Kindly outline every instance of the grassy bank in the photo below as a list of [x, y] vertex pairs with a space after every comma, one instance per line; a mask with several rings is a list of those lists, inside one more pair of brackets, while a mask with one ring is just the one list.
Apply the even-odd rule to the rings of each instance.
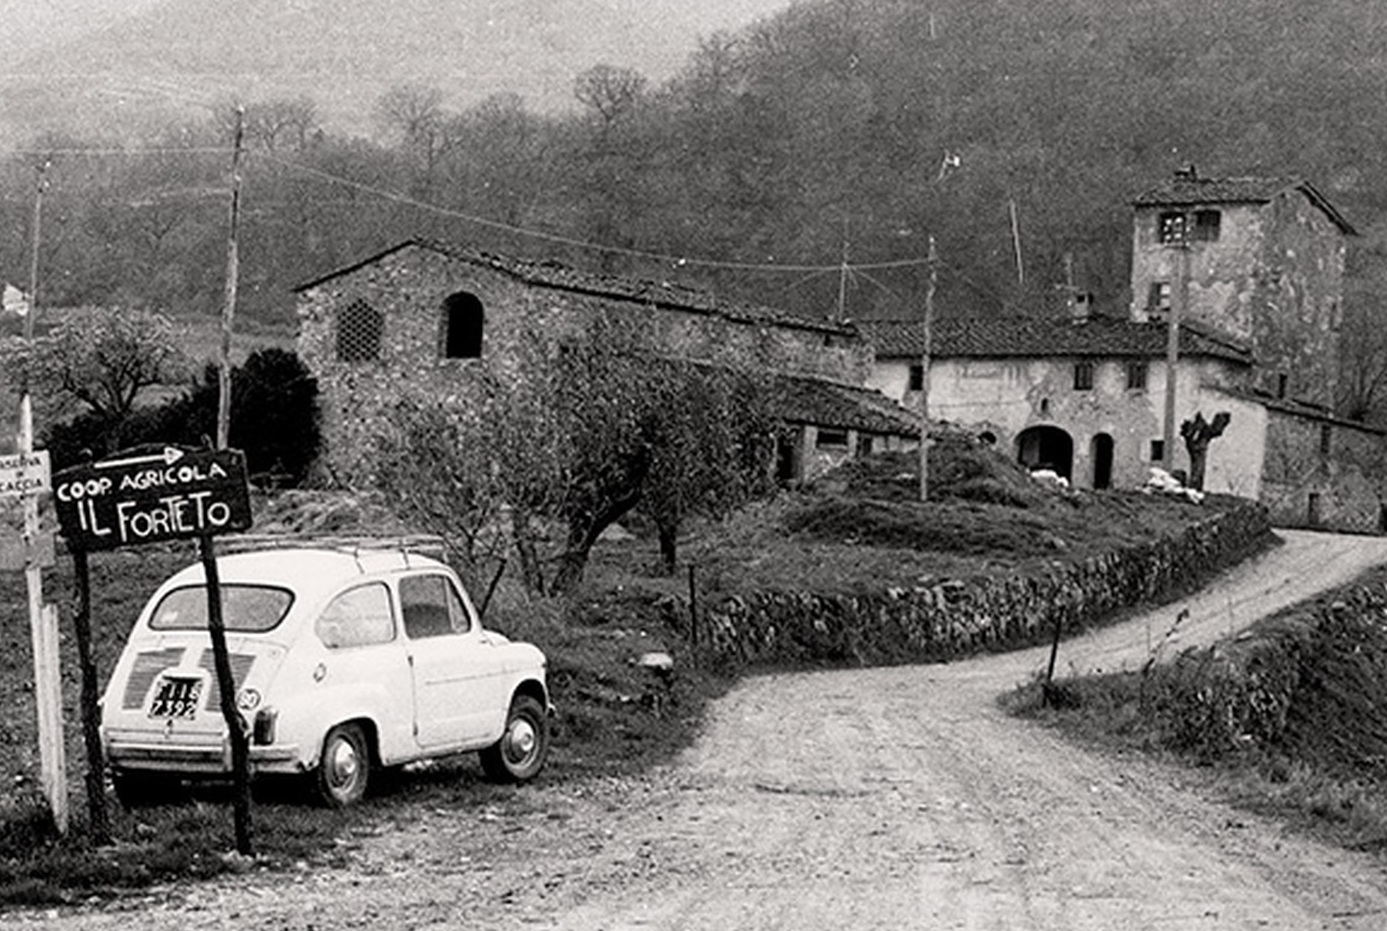
[[1103, 751], [1151, 753], [1187, 765], [1213, 791], [1238, 806], [1272, 816], [1286, 824], [1348, 849], [1387, 850], [1387, 632], [1382, 605], [1387, 602], [1387, 567], [1373, 571], [1349, 587], [1268, 617], [1230, 641], [1179, 654], [1172, 661], [1135, 671], [1057, 680], [1048, 691], [1035, 682], [1004, 698], [1003, 704], [1015, 713], [1059, 728], [1078, 742]]

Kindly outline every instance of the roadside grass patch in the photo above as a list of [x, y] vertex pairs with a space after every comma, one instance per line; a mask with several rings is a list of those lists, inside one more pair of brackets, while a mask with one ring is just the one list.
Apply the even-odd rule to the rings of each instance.
[[1189, 766], [1213, 791], [1240, 807], [1272, 816], [1293, 827], [1350, 849], [1387, 850], [1387, 622], [1379, 600], [1368, 602], [1345, 591], [1387, 592], [1386, 566], [1366, 574], [1348, 588], [1276, 614], [1234, 638], [1203, 649], [1193, 649], [1140, 670], [1026, 683], [1000, 699], [1006, 711], [1054, 726], [1079, 743], [1104, 751], [1139, 751]]

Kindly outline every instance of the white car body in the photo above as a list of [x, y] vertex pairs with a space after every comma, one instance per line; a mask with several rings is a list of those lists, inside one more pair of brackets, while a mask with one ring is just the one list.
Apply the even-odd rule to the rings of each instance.
[[[508, 737], [508, 714], [522, 695], [547, 716], [550, 710], [542, 651], [483, 628], [465, 588], [452, 570], [438, 560], [399, 549], [303, 548], [238, 553], [217, 558], [229, 657], [237, 690], [237, 706], [250, 737], [249, 758], [252, 775], [319, 772], [326, 736], [346, 724], [366, 739], [370, 768], [501, 746]], [[201, 563], [183, 569], [161, 585], [140, 613], [102, 701], [102, 740], [117, 786], [141, 776], [217, 777], [231, 773], [230, 743], [221, 708], [206, 614], [205, 576]], [[547, 723], [538, 736], [547, 741]]]

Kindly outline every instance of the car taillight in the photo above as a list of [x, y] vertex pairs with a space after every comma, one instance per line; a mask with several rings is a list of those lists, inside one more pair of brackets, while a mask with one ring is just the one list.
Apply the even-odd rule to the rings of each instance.
[[252, 738], [254, 744], [261, 745], [270, 745], [274, 743], [276, 734], [277, 710], [270, 708], [263, 708], [255, 714]]

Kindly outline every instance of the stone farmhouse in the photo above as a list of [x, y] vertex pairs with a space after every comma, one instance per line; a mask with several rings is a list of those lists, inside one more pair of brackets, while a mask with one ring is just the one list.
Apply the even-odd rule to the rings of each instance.
[[754, 370], [774, 375], [775, 410], [786, 426], [776, 466], [782, 479], [815, 475], [858, 451], [904, 447], [918, 442], [918, 417], [865, 386], [873, 361], [871, 350], [851, 326], [797, 317], [768, 308], [720, 301], [710, 294], [673, 284], [592, 273], [553, 263], [521, 260], [436, 241], [410, 240], [298, 287], [298, 353], [319, 382], [325, 447], [321, 465], [330, 476], [349, 487], [370, 485], [375, 442], [393, 404], [410, 396], [466, 406], [487, 366], [517, 380], [564, 341], [591, 338], [595, 321], [653, 353], [679, 359]]
[[[1261, 499], [1278, 523], [1373, 532], [1386, 531], [1384, 437], [1380, 431], [1333, 415], [1346, 238], [1355, 230], [1316, 189], [1301, 179], [1200, 178], [1191, 167], [1134, 199], [1132, 302], [1116, 315], [1093, 314], [1087, 301], [1071, 300], [1067, 318], [943, 319], [932, 328], [929, 401], [931, 417], [956, 422], [994, 440], [1029, 468], [1051, 468], [1080, 488], [1135, 487], [1146, 480], [1151, 466], [1163, 463], [1168, 340], [1172, 312], [1178, 324], [1178, 357], [1174, 372], [1176, 425], [1201, 413], [1207, 421], [1220, 411], [1232, 415], [1227, 430], [1209, 446], [1205, 489]], [[859, 324], [876, 353], [868, 385], [916, 410], [923, 381], [923, 324], [880, 321]], [[1177, 436], [1172, 468], [1188, 470], [1189, 457]]]

